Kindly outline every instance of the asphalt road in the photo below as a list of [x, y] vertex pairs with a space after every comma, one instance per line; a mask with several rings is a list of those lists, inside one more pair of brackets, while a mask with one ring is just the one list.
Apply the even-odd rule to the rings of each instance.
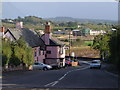
[[2, 80], [3, 84], [3, 88], [9, 87], [25, 88], [118, 88], [118, 77], [115, 75], [111, 74], [107, 72], [102, 69], [89, 69], [89, 65], [85, 64], [81, 65], [83, 66], [77, 67], [70, 67], [63, 69], [56, 70], [42, 71], [37, 70], [35, 71], [18, 71], [3, 73], [3, 76]]

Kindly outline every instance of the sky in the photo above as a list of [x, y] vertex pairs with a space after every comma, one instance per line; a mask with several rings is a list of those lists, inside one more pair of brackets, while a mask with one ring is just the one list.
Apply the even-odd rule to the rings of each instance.
[[61, 16], [77, 18], [86, 19], [96, 19], [113, 20], [117, 20], [118, 18], [118, 3], [116, 2], [3, 2], [2, 5], [2, 18], [9, 18], [13, 19], [19, 17], [17, 16], [23, 17], [31, 15], [32, 16], [37, 16], [43, 18], [59, 17]]

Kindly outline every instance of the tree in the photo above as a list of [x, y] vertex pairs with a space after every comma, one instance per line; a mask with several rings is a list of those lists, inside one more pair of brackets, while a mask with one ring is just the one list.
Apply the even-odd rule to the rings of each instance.
[[26, 54], [27, 59], [24, 61], [28, 66], [33, 64], [34, 62], [33, 63], [34, 55], [31, 47], [27, 47], [26, 50], [27, 56]]
[[108, 34], [106, 35], [99, 35], [94, 38], [92, 47], [94, 47], [92, 48], [100, 51], [100, 55], [103, 60], [106, 58], [108, 58], [110, 54], [109, 49], [109, 45], [110, 35]]
[[113, 31], [111, 36], [109, 45], [110, 49], [110, 59], [111, 63], [115, 64], [119, 69], [120, 67], [120, 25], [118, 26], [117, 26], [112, 27], [116, 29], [116, 31]]
[[26, 64], [28, 67], [28, 65], [32, 65], [33, 63], [33, 59], [34, 61], [33, 56], [33, 52], [31, 47], [27, 46], [27, 44], [23, 38], [21, 37], [17, 42], [16, 40], [17, 44], [14, 48], [15, 56], [16, 57], [22, 62], [20, 63]]
[[19, 40], [11, 42], [8, 40], [4, 40], [3, 38], [2, 43], [3, 43], [2, 54], [2, 65], [5, 66], [6, 64], [6, 66], [10, 65], [13, 66], [17, 66], [21, 64], [22, 62], [23, 65], [27, 65], [28, 66], [33, 64], [34, 57], [32, 56], [34, 55], [31, 47], [28, 46], [23, 38], [21, 37]]
[[11, 45], [10, 41], [8, 40], [3, 39], [2, 42], [2, 47], [3, 45], [2, 50], [2, 65], [7, 67], [5, 68], [8, 68], [8, 65], [12, 54]]

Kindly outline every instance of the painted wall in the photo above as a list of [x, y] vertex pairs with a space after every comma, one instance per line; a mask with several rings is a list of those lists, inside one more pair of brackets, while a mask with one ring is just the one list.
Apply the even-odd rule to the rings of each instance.
[[102, 35], [106, 33], [104, 30], [90, 30], [90, 35], [97, 35], [101, 34]]
[[49, 45], [50, 41], [49, 39], [51, 38], [51, 34], [45, 34], [41, 37], [43, 41], [44, 41], [46, 45]]
[[47, 58], [65, 58], [65, 47], [55, 46], [47, 46], [46, 49], [47, 51], [51, 51], [51, 54], [47, 54]]
[[59, 58], [59, 50], [60, 52], [59, 46], [47, 46], [46, 49], [46, 54], [47, 52], [47, 51], [51, 51], [51, 54], [47, 54], [47, 58]]
[[41, 63], [45, 62], [43, 61], [45, 58], [45, 51], [41, 50], [40, 51], [40, 47], [35, 47], [33, 48], [34, 56], [34, 62], [43, 62]]
[[60, 48], [61, 50], [61, 52], [59, 56], [61, 58], [65, 58], [65, 46]]
[[9, 39], [11, 40], [9, 41], [14, 41], [15, 40], [12, 35], [8, 32], [5, 34], [4, 35], [4, 39], [5, 37]]

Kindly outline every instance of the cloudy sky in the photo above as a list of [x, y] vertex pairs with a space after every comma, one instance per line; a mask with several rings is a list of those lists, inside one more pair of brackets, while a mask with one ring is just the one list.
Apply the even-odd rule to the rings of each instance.
[[[33, 2], [15, 2], [11, 0], [13, 2], [6, 2], [10, 0], [5, 0], [2, 4], [2, 18], [17, 18], [19, 16], [23, 17], [26, 16], [33, 15], [31, 16], [36, 16], [44, 18], [56, 17], [61, 16], [71, 17], [75, 18], [88, 19], [98, 19], [113, 20], [117, 20], [118, 18], [118, 3], [112, 0], [106, 0], [106, 2], [101, 2], [98, 0], [100, 2], [94, 2], [94, 0], [91, 0], [91, 2], [84, 2], [80, 1], [82, 2], [52, 2], [53, 1], [49, 2], [43, 2], [41, 1], [37, 2], [37, 0], [33, 0], [35, 1]], [[26, 1], [28, 0], [23, 0]]]

